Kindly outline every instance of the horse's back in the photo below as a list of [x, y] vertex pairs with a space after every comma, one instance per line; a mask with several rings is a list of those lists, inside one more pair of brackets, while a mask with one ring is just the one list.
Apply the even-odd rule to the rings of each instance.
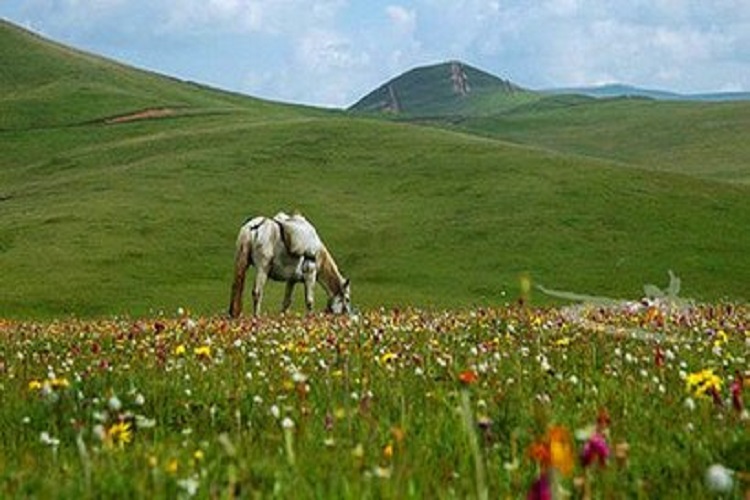
[[283, 229], [283, 235], [288, 252], [294, 255], [314, 257], [321, 251], [323, 245], [314, 226], [301, 215], [297, 214], [290, 216], [282, 212], [274, 215], [274, 219]]

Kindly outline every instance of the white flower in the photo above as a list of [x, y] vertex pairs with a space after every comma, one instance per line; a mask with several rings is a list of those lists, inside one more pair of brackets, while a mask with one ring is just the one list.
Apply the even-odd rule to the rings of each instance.
[[60, 443], [59, 439], [51, 437], [49, 433], [45, 431], [40, 434], [40, 441], [44, 444], [49, 446], [53, 448], [57, 448], [58, 447]]
[[156, 419], [149, 419], [142, 415], [136, 415], [135, 417], [136, 429], [144, 429], [151, 428], [155, 427], [156, 423]]
[[372, 472], [374, 477], [382, 479], [387, 479], [391, 477], [392, 473], [392, 468], [386, 467], [375, 466]]
[[733, 471], [720, 464], [714, 464], [707, 469], [705, 475], [705, 481], [706, 485], [710, 490], [723, 493], [731, 491], [733, 486]]
[[683, 404], [686, 409], [690, 411], [691, 411], [695, 410], [696, 406], [695, 402], [692, 398], [688, 397], [689, 398], [686, 398]]
[[109, 409], [112, 411], [117, 412], [122, 408], [122, 404], [120, 400], [117, 396], [113, 394], [108, 400], [107, 404]]
[[281, 422], [282, 428], [287, 429], [292, 429], [296, 426], [295, 425], [294, 421], [289, 417], [285, 417]]
[[98, 424], [93, 427], [92, 431], [95, 437], [96, 436], [100, 441], [104, 441], [106, 437], [106, 431], [103, 425], [99, 424]]
[[183, 479], [177, 481], [178, 486], [186, 492], [189, 497], [195, 496], [198, 490], [199, 486], [199, 482], [196, 476], [194, 475], [190, 477]]
[[270, 411], [272, 415], [275, 419], [279, 419], [280, 417], [280, 410], [278, 406], [274, 404], [274, 405], [271, 406]]

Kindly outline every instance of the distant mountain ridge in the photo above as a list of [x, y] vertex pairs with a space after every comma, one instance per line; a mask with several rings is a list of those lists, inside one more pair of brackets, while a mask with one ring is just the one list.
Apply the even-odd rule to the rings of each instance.
[[711, 101], [725, 101], [750, 100], [750, 92], [716, 92], [689, 94], [685, 94], [663, 90], [641, 88], [636, 86], [620, 84], [607, 84], [598, 86], [569, 87], [565, 88], [556, 88], [540, 91], [549, 94], [576, 94], [599, 98], [622, 97], [641, 97], [659, 100]]
[[584, 87], [555, 88], [540, 90], [531, 90], [459, 61], [449, 61], [432, 65], [417, 67], [395, 77], [363, 97], [347, 110], [354, 112], [391, 114], [411, 118], [442, 116], [483, 115], [501, 112], [517, 106], [532, 104], [551, 95], [568, 95], [598, 98], [611, 98], [634, 97], [658, 100], [685, 101], [727, 101], [750, 100], [750, 92], [741, 92], [685, 94], [661, 90], [647, 89], [621, 84]]
[[510, 81], [491, 74], [459, 61], [450, 61], [433, 65], [418, 67], [408, 71], [390, 80], [362, 98], [349, 108], [349, 111], [372, 113], [388, 113], [397, 115], [418, 116], [475, 113], [489, 105], [495, 108], [511, 104], [519, 104], [532, 98], [535, 94]]

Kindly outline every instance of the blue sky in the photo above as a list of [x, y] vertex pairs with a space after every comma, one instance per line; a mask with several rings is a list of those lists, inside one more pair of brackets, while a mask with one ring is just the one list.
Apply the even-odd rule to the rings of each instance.
[[154, 71], [260, 97], [283, 101], [345, 108], [385, 81], [412, 67], [458, 59], [529, 88], [536, 89], [617, 82], [686, 93], [713, 91], [750, 91], [750, 0], [214, 0], [0, 0], [0, 16], [58, 41]]

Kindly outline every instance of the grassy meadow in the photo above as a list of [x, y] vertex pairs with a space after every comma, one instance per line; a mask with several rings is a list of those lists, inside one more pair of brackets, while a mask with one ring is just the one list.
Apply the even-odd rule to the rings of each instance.
[[458, 123], [467, 130], [515, 142], [573, 154], [612, 160], [620, 165], [688, 175], [704, 179], [746, 185], [750, 184], [750, 165], [744, 160], [750, 156], [750, 144], [745, 139], [750, 123], [750, 101], [726, 102], [676, 102], [621, 98], [601, 100], [568, 96], [554, 96], [490, 117], [468, 117]]
[[[0, 32], [2, 56], [10, 63], [0, 82], [2, 112], [0, 171], [0, 263], [3, 273], [0, 317], [50, 318], [68, 315], [91, 317], [119, 314], [144, 315], [186, 306], [199, 313], [216, 314], [226, 309], [236, 233], [247, 216], [299, 209], [315, 223], [345, 273], [352, 277], [354, 300], [361, 308], [385, 306], [460, 307], [496, 304], [516, 288], [519, 274], [552, 288], [619, 298], [640, 298], [644, 283], [663, 284], [670, 268], [683, 279], [683, 294], [702, 300], [743, 300], [750, 296], [750, 235], [745, 229], [750, 216], [747, 184], [717, 181], [688, 171], [666, 171], [627, 157], [638, 145], [645, 157], [654, 147], [636, 141], [617, 158], [583, 149], [598, 141], [590, 132], [611, 127], [610, 140], [621, 130], [620, 111], [600, 111], [595, 123], [578, 132], [569, 110], [558, 119], [527, 127], [526, 139], [489, 137], [366, 118], [344, 112], [277, 104], [212, 90], [133, 69], [42, 40], [5, 24]], [[744, 105], [694, 105], [695, 117], [727, 116], [711, 141], [724, 141], [723, 151], [741, 166], [746, 140], [726, 130], [742, 129]], [[649, 128], [658, 113], [635, 102], [626, 120]], [[678, 113], [666, 112], [654, 126], [661, 131], [670, 117], [675, 142], [688, 127]], [[150, 109], [168, 110], [160, 119], [114, 122], [110, 119]], [[557, 146], [543, 139], [555, 129], [570, 142], [578, 136], [579, 146]], [[268, 307], [277, 308], [282, 287], [270, 285]], [[711, 151], [694, 154], [693, 164], [703, 164]], [[687, 154], [685, 145], [669, 149]], [[90, 90], [82, 105], [75, 101]]]
[[355, 318], [337, 319], [321, 315], [229, 320], [219, 317], [193, 317], [189, 312], [152, 319], [73, 320], [48, 322], [0, 321], [3, 380], [0, 437], [0, 495], [7, 498], [236, 498], [518, 498], [552, 491], [555, 498], [740, 498], [750, 487], [747, 465], [750, 448], [746, 403], [748, 390], [747, 349], [750, 310], [728, 304], [694, 307], [661, 301], [650, 306], [637, 303], [609, 307], [542, 309], [516, 306], [444, 312], [417, 310], [370, 310]]
[[[529, 491], [586, 498], [740, 498], [748, 492], [748, 379], [750, 248], [746, 129], [747, 104], [655, 103], [523, 96], [528, 102], [491, 116], [453, 116], [423, 125], [345, 112], [266, 102], [144, 72], [55, 44], [0, 21], [0, 334], [0, 498], [251, 498], [272, 496], [286, 498], [524, 498]], [[297, 209], [310, 217], [352, 285], [356, 317], [302, 316], [300, 294], [291, 315], [277, 316], [284, 286], [270, 282], [261, 318], [226, 319], [236, 234], [246, 217]], [[571, 306], [539, 292], [537, 286], [623, 300]], [[645, 283], [665, 287], [670, 269], [682, 280], [679, 296], [641, 302]], [[145, 111], [156, 118], [127, 119]]]

